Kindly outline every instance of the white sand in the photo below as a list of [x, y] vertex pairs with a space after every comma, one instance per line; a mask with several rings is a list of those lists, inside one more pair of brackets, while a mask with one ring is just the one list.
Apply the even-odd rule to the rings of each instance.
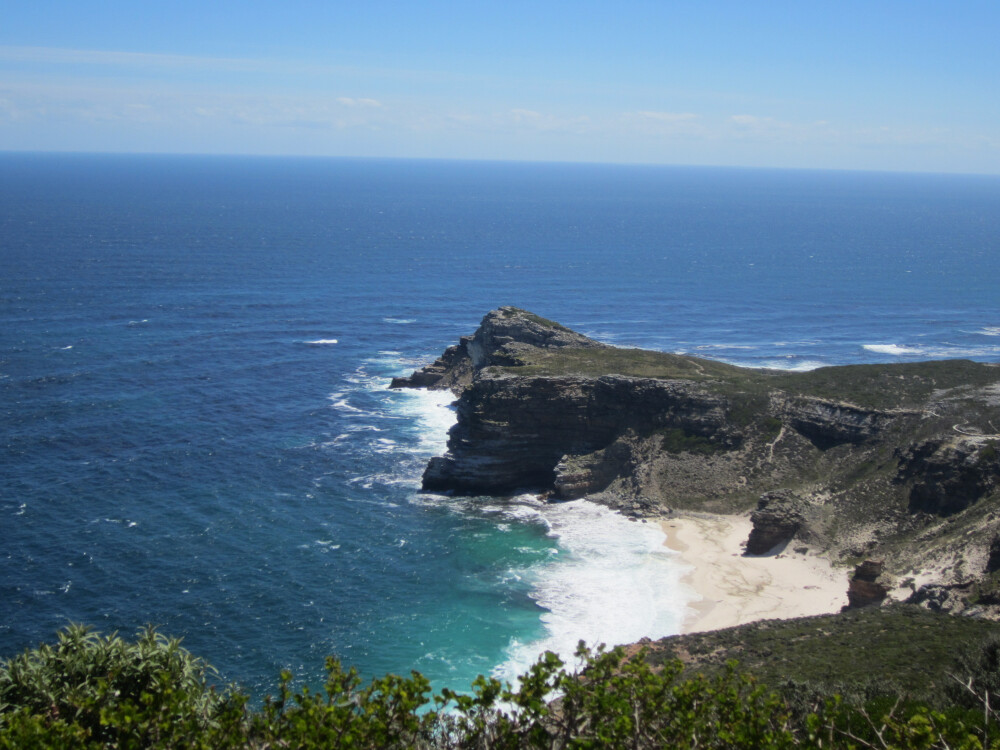
[[805, 546], [795, 541], [768, 555], [745, 557], [743, 551], [752, 526], [747, 516], [698, 515], [676, 517], [662, 520], [668, 547], [679, 552], [681, 560], [690, 569], [684, 580], [697, 594], [683, 625], [683, 633], [691, 633], [719, 629], [765, 619], [780, 619], [837, 612], [847, 602], [848, 572], [845, 568], [832, 568], [828, 560], [811, 549], [802, 554], [792, 550]]

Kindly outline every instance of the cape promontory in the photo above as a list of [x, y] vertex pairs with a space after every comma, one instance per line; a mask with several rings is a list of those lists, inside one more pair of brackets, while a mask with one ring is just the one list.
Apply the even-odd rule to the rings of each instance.
[[479, 328], [422, 370], [393, 381], [392, 387], [450, 388], [457, 394], [457, 422], [450, 432], [447, 453], [431, 460], [422, 478], [425, 491], [478, 495], [534, 491], [556, 500], [586, 497], [634, 515], [661, 515], [675, 509], [730, 513], [753, 511], [754, 529], [747, 552], [763, 552], [797, 538], [823, 549], [835, 560], [852, 564], [869, 559], [881, 561], [880, 586], [932, 608], [986, 612], [1000, 602], [994, 579], [1000, 536], [1000, 366], [963, 360], [827, 367], [802, 373], [749, 369], [685, 355], [607, 346], [524, 310], [504, 306], [487, 314]]

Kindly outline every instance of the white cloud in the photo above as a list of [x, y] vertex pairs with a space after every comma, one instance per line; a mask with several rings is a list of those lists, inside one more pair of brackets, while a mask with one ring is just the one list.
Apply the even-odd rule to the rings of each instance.
[[500, 126], [511, 124], [520, 127], [543, 131], [581, 132], [590, 124], [590, 118], [583, 116], [560, 116], [547, 114], [532, 110], [520, 108], [515, 108], [510, 110], [507, 118], [501, 118]]
[[740, 114], [729, 117], [730, 121], [740, 126], [753, 128], [768, 127], [783, 127], [788, 124], [782, 123], [770, 117], [763, 117], [745, 114]]
[[330, 97], [301, 95], [251, 94], [225, 94], [139, 87], [11, 84], [0, 89], [0, 119], [43, 123], [52, 122], [119, 123], [118, 127], [148, 123], [167, 123], [180, 129], [190, 126], [223, 128], [235, 123], [244, 125], [343, 129], [363, 127], [383, 123], [388, 115], [380, 101], [370, 98]]
[[361, 107], [378, 108], [383, 106], [380, 102], [374, 99], [367, 98], [339, 97], [335, 100], [344, 106], [353, 107]]

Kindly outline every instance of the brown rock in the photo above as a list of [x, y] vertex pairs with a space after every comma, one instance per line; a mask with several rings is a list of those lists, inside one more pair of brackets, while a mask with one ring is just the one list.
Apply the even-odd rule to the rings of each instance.
[[883, 572], [884, 566], [883, 561], [867, 560], [857, 566], [848, 587], [848, 603], [844, 609], [857, 608], [881, 604], [888, 594], [888, 590], [886, 586], [878, 581]]

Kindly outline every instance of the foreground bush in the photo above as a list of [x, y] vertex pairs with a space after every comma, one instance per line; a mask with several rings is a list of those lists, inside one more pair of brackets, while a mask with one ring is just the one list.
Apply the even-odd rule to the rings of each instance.
[[282, 673], [276, 697], [269, 697], [259, 710], [250, 710], [248, 696], [234, 689], [219, 690], [211, 684], [217, 677], [210, 666], [155, 630], [143, 630], [133, 643], [74, 625], [59, 634], [56, 646], [44, 645], [0, 664], [0, 748], [426, 748], [430, 749], [583, 748], [978, 748], [997, 745], [996, 719], [985, 693], [973, 714], [964, 709], [943, 712], [904, 703], [846, 705], [835, 697], [815, 696], [808, 706], [795, 706], [731, 668], [714, 678], [684, 678], [679, 661], [654, 669], [639, 655], [627, 660], [620, 648], [610, 652], [579, 649], [582, 671], [569, 671], [556, 655], [546, 653], [514, 687], [481, 676], [465, 694], [447, 690], [433, 696], [427, 679], [415, 672], [409, 677], [389, 676], [364, 684], [356, 672], [329, 658], [326, 679], [323, 691], [292, 690], [290, 673]]

